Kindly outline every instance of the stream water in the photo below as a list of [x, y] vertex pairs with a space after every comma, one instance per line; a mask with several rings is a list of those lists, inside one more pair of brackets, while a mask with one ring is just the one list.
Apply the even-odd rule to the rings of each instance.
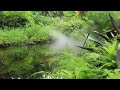
[[65, 35], [59, 32], [54, 32], [56, 31], [52, 32], [53, 37], [54, 41], [52, 43], [40, 45], [27, 46], [11, 47], [7, 48], [9, 49], [0, 49], [0, 79], [6, 79], [19, 78], [23, 78], [25, 79], [30, 77], [33, 73], [43, 70], [50, 70], [50, 68], [47, 64], [47, 63], [54, 55], [47, 53], [51, 53], [53, 52], [65, 50], [66, 48], [71, 50], [72, 53], [79, 53], [80, 49], [79, 48], [74, 46], [75, 45], [83, 45], [84, 42], [81, 42]]

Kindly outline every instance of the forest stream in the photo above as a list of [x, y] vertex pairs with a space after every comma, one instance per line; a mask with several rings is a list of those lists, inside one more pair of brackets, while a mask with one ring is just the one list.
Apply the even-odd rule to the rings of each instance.
[[20, 78], [24, 79], [31, 78], [31, 75], [36, 72], [43, 70], [50, 70], [50, 68], [48, 64], [48, 62], [51, 58], [56, 56], [56, 54], [54, 52], [62, 51], [66, 49], [68, 49], [73, 53], [79, 53], [80, 49], [74, 46], [75, 45], [82, 45], [83, 43], [83, 41], [79, 41], [74, 39], [75, 38], [68, 37], [65, 35], [59, 32], [54, 31], [52, 32], [53, 40], [46, 44], [40, 45], [39, 44], [30, 46], [13, 46], [6, 49], [0, 49], [0, 67], [1, 65], [0, 72], [0, 78], [3, 79], [16, 79]]
[[0, 11], [0, 79], [120, 79], [120, 21], [120, 11]]

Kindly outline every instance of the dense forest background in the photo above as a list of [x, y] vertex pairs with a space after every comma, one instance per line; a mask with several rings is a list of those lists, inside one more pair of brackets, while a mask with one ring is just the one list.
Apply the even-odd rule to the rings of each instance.
[[120, 53], [117, 53], [120, 38], [119, 40], [120, 12], [118, 11], [0, 11], [0, 79], [113, 79], [120, 78], [120, 74], [119, 63], [117, 55]]

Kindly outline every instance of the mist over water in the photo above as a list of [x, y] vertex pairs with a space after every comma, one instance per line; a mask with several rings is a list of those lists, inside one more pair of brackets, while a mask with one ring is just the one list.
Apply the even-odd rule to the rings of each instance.
[[76, 52], [80, 51], [80, 48], [79, 48], [73, 45], [77, 45], [80, 46], [78, 45], [82, 46], [84, 42], [83, 40], [75, 40], [74, 38], [70, 37], [69, 37], [58, 31], [51, 31], [50, 33], [52, 36], [54, 40], [52, 44], [51, 42], [51, 51], [59, 51], [57, 50], [61, 51], [65, 49], [69, 49], [73, 52], [75, 53]]

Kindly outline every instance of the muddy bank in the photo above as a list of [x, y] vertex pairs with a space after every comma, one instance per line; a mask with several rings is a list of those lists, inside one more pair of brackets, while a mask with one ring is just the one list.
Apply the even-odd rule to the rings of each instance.
[[12, 46], [30, 46], [40, 44], [40, 45], [49, 44], [52, 42], [52, 39], [48, 39], [50, 40], [36, 40], [27, 42], [14, 44], [15, 43], [0, 43], [0, 49], [6, 49]]

